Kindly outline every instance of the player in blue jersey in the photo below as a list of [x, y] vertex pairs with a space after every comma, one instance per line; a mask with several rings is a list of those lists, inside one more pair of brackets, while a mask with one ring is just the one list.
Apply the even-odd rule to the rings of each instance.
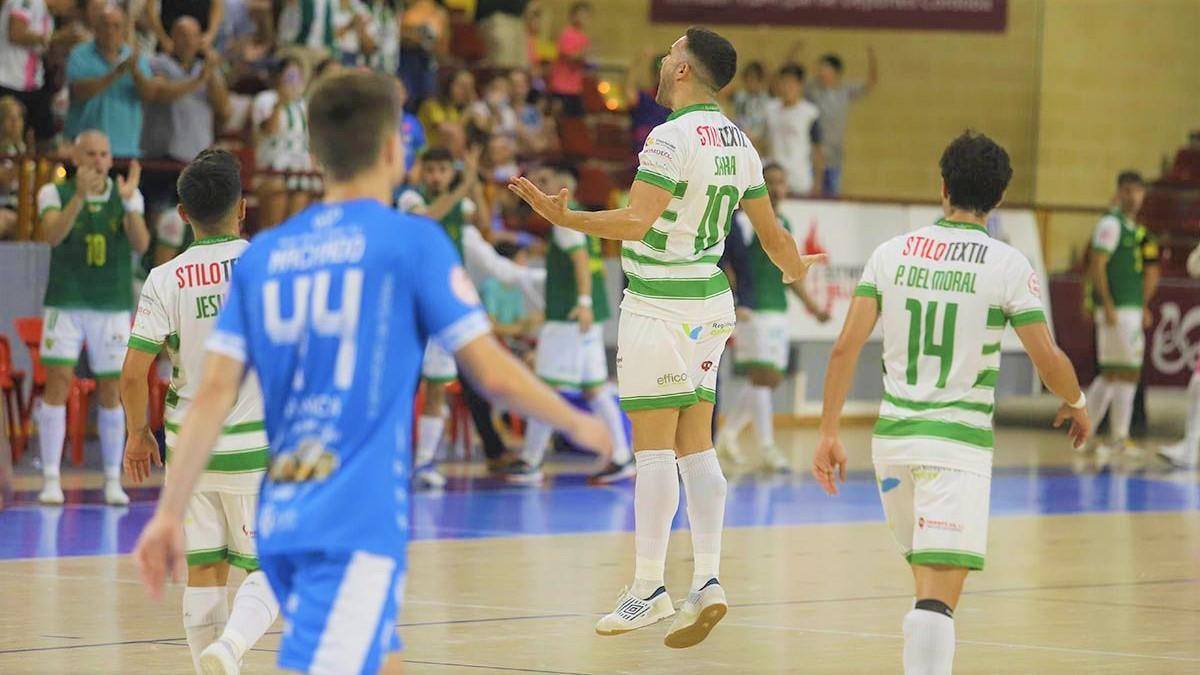
[[[211, 336], [201, 384], [179, 434], [172, 459], [172, 475], [134, 553], [146, 586], [159, 597], [168, 574], [178, 575], [185, 560], [182, 527], [186, 505], [247, 369], [254, 369], [261, 383], [272, 461], [259, 498], [258, 557], [281, 604], [286, 622], [278, 663], [281, 668], [310, 673], [397, 673], [401, 667], [395, 624], [405, 576], [413, 402], [425, 343], [431, 339], [456, 357], [462, 369], [490, 396], [566, 431], [579, 443], [607, 455], [612, 449], [604, 424], [573, 409], [499, 346], [453, 246], [435, 222], [389, 209], [392, 192], [402, 176], [404, 157], [396, 122], [399, 110], [389, 78], [363, 71], [331, 76], [316, 87], [309, 104], [310, 147], [326, 173], [326, 200], [256, 238], [235, 265], [232, 284]], [[237, 663], [220, 663], [211, 673], [237, 673]]]

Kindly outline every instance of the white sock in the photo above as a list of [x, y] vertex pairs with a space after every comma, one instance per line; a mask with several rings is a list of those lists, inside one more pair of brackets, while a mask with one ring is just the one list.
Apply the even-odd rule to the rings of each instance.
[[1112, 402], [1114, 391], [1113, 385], [1102, 374], [1094, 378], [1087, 391], [1087, 406], [1089, 418], [1092, 426], [1090, 430], [1093, 435]]
[[225, 587], [189, 587], [185, 588], [182, 601], [183, 619], [186, 637], [196, 672], [200, 673], [199, 658], [202, 651], [219, 637], [224, 629], [229, 613], [227, 593]]
[[767, 446], [775, 445], [771, 389], [767, 387], [754, 386], [749, 389], [751, 401], [754, 428], [761, 446]]
[[722, 472], [715, 450], [712, 449], [678, 458], [678, 466], [687, 499], [687, 508], [694, 554], [694, 570], [692, 590], [697, 590], [711, 579], [719, 576], [721, 541], [727, 489], [727, 482]]
[[1185, 430], [1184, 447], [1194, 455], [1200, 450], [1200, 371], [1194, 373], [1189, 382], [1188, 391], [1189, 402], [1188, 413], [1185, 424]]
[[97, 414], [97, 424], [106, 480], [120, 480], [125, 436], [125, 418], [123, 408], [119, 406], [114, 408], [99, 408]]
[[741, 391], [725, 421], [723, 432], [737, 436], [745, 426], [751, 422], [753, 410], [753, 385], [747, 384]]
[[221, 637], [227, 639], [235, 649], [235, 655], [240, 661], [246, 651], [254, 645], [273, 624], [279, 612], [279, 606], [267, 580], [265, 573], [256, 571], [249, 574], [239, 588], [234, 598], [232, 609]]
[[635, 485], [635, 545], [636, 555], [635, 580], [631, 590], [637, 597], [646, 598], [664, 584], [664, 568], [672, 522], [679, 505], [679, 481], [675, 453], [672, 449], [638, 451], [634, 453], [637, 469]]
[[1115, 440], [1122, 441], [1128, 440], [1133, 412], [1133, 405], [1136, 394], [1137, 387], [1136, 383], [1121, 382], [1112, 384], [1114, 390], [1110, 422], [1111, 435]]
[[547, 445], [553, 433], [553, 428], [539, 419], [530, 417], [527, 421], [525, 429], [524, 444], [522, 452], [522, 460], [533, 466], [539, 466], [543, 462]]
[[626, 436], [624, 419], [611, 384], [597, 391], [589, 403], [589, 407], [607, 425], [613, 440], [612, 460], [619, 465], [624, 465], [632, 459], [631, 452]]
[[415, 460], [415, 467], [433, 463], [438, 449], [440, 445], [445, 424], [445, 419], [439, 416], [420, 415], [418, 423], [418, 431], [419, 437]]
[[43, 403], [37, 412], [37, 419], [39, 434], [39, 442], [43, 473], [46, 478], [58, 479], [60, 475], [61, 463], [66, 432], [66, 405], [53, 406]]
[[953, 619], [939, 612], [920, 609], [913, 609], [906, 614], [903, 624], [904, 642], [903, 655], [904, 675], [951, 675], [955, 649], [955, 629]]

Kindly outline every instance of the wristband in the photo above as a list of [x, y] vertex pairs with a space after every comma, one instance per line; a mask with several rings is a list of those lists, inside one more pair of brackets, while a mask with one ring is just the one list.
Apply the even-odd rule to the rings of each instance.
[[139, 192], [135, 192], [132, 198], [121, 200], [126, 213], [131, 213], [140, 215], [144, 215], [145, 209], [145, 204], [143, 195]]
[[580, 295], [577, 299], [577, 306], [589, 308], [593, 308], [593, 298], [589, 295]]
[[1082, 409], [1086, 407], [1087, 400], [1085, 393], [1081, 391], [1079, 399], [1073, 403], [1067, 403], [1068, 407], [1075, 409]]

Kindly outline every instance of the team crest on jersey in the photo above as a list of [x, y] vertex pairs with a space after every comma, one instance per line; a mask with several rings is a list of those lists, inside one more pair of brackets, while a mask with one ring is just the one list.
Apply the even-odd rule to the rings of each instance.
[[278, 483], [289, 483], [324, 480], [339, 468], [340, 461], [338, 456], [328, 451], [318, 439], [310, 438], [301, 441], [295, 450], [281, 453], [272, 461], [268, 474], [271, 481]]

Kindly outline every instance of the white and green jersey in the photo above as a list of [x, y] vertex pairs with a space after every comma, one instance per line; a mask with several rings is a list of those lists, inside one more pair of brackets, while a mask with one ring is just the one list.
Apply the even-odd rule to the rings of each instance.
[[624, 242], [621, 261], [629, 282], [621, 308], [637, 314], [679, 322], [704, 322], [732, 317], [735, 308], [727, 277], [718, 267], [735, 209], [743, 198], [766, 196], [761, 159], [746, 135], [713, 104], [701, 104], [678, 109], [649, 135], [639, 156], [640, 165], [635, 178], [673, 192], [674, 198], [640, 242]]
[[[168, 462], [182, 421], [199, 385], [206, 352], [204, 345], [215, 323], [228, 289], [234, 265], [249, 244], [241, 239], [229, 236], [200, 239], [171, 261], [151, 270], [142, 291], [129, 343], [129, 348], [156, 354], [165, 346], [173, 366], [171, 384], [167, 394], [166, 435]], [[228, 417], [209, 465], [197, 484], [196, 491], [214, 491], [235, 494], [256, 494], [269, 459], [260, 386], [251, 372], [243, 382], [237, 401]]]
[[1014, 247], [989, 237], [982, 226], [941, 219], [938, 223], [895, 238], [875, 249], [853, 294], [877, 299], [883, 335], [884, 396], [873, 438], [873, 458], [877, 463], [934, 465], [990, 475], [992, 461], [994, 392], [1000, 365], [1000, 343], [1006, 324], [1018, 326], [1045, 321], [1040, 295], [1040, 281], [1027, 258]]

